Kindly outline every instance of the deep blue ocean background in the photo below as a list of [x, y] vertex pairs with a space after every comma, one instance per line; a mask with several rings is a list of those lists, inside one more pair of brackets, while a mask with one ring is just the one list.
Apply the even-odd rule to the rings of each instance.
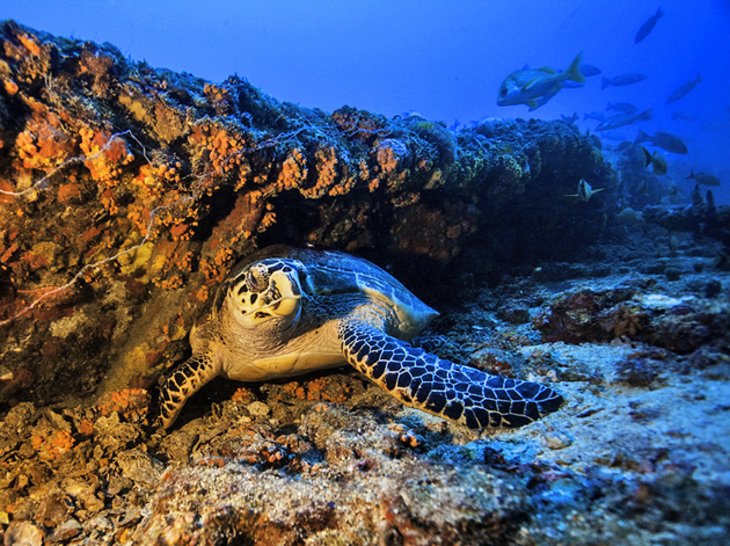
[[[4, 0], [0, 5], [0, 16], [53, 34], [113, 44], [132, 59], [217, 81], [235, 73], [278, 99], [331, 111], [345, 104], [391, 116], [410, 111], [448, 124], [468, 124], [486, 117], [532, 117], [554, 119], [578, 113], [581, 130], [593, 130], [596, 121], [583, 121], [583, 113], [604, 112], [608, 102], [631, 101], [641, 110], [652, 108], [653, 120], [617, 130], [612, 138], [635, 139], [637, 129], [668, 131], [684, 139], [690, 151], [687, 155], [667, 154], [670, 178], [686, 192], [695, 184], [686, 178], [691, 169], [710, 172], [720, 177], [723, 186], [712, 189], [718, 202], [730, 204], [730, 1], [726, 0], [666, 0], [659, 2], [628, 0], [551, 0], [449, 1], [445, 0], [353, 1], [340, 0], [194, 1], [105, 0], [101, 1]], [[546, 105], [531, 113], [525, 105], [498, 107], [495, 100], [500, 83], [511, 72], [524, 66], [565, 68], [580, 50], [585, 62], [601, 69], [603, 74], [589, 79], [584, 88], [562, 90]], [[648, 78], [639, 84], [601, 90], [601, 79], [628, 72], [642, 72]], [[660, 5], [665, 14], [647, 38], [637, 45], [633, 40], [638, 28]], [[691, 93], [673, 104], [665, 104], [670, 93], [700, 72], [703, 80]]]

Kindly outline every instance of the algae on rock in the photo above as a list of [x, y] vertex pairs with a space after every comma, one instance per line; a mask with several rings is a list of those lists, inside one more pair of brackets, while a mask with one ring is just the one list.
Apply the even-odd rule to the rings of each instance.
[[[129, 384], [149, 385], [172, 354], [184, 351], [178, 332], [187, 332], [233, 264], [254, 249], [273, 242], [343, 249], [377, 261], [428, 298], [439, 294], [428, 293], [466, 248], [483, 263], [506, 264], [568, 252], [595, 239], [611, 209], [604, 196], [580, 205], [565, 198], [581, 177], [596, 179], [609, 188], [612, 175], [589, 139], [564, 122], [516, 121], [492, 122], [454, 133], [440, 123], [415, 116], [389, 118], [347, 106], [329, 113], [277, 101], [235, 76], [219, 84], [125, 60], [113, 46], [62, 39], [7, 21], [0, 28], [0, 142], [4, 151], [0, 165], [0, 338], [5, 340], [2, 358], [8, 369], [31, 372], [35, 389], [0, 391], [0, 404], [28, 398], [41, 402], [59, 399], [64, 393], [91, 394], [109, 369], [115, 374], [145, 347], [145, 361], [135, 366]], [[62, 339], [53, 335], [50, 325], [79, 312], [90, 318]], [[180, 303], [176, 309], [141, 318], [171, 299]], [[119, 298], [120, 282], [127, 292]], [[30, 370], [27, 362], [41, 361]]]

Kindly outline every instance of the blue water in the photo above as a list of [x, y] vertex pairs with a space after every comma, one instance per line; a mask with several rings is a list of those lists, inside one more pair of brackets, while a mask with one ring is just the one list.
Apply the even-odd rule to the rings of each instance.
[[[603, 112], [608, 101], [630, 101], [642, 109], [652, 108], [653, 120], [617, 131], [632, 141], [639, 127], [647, 131], [664, 130], [682, 137], [690, 151], [685, 157], [667, 154], [670, 164], [669, 176], [685, 189], [693, 185], [684, 179], [690, 169], [710, 171], [722, 178], [723, 187], [713, 189], [718, 201], [730, 203], [730, 3], [726, 0], [670, 0], [659, 2], [628, 0], [502, 0], [498, 1], [396, 0], [349, 1], [345, 0], [188, 1], [110, 0], [105, 1], [5, 0], [0, 4], [0, 18], [13, 18], [24, 24], [59, 35], [111, 43], [133, 59], [219, 81], [235, 73], [279, 99], [331, 111], [345, 104], [389, 115], [415, 111], [430, 119], [466, 123], [486, 117], [533, 117], [553, 119], [578, 112], [582, 129], [592, 129], [596, 122], [582, 122], [583, 112]], [[584, 88], [563, 90], [544, 106], [529, 114], [527, 106], [497, 107], [496, 94], [505, 75], [524, 66], [565, 68], [581, 49], [586, 63], [600, 67], [609, 78], [625, 72], [643, 72], [648, 79], [635, 85], [601, 90], [600, 76], [590, 78]], [[700, 72], [703, 81], [687, 96], [671, 105], [664, 104], [671, 91]], [[665, 13], [648, 37], [637, 45], [633, 39], [640, 25], [661, 6]], [[672, 120], [672, 111], [693, 119]]]

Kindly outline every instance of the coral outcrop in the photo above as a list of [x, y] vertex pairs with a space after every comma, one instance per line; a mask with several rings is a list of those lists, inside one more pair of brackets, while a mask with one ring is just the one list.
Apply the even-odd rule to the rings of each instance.
[[[331, 114], [277, 101], [236, 77], [216, 84], [125, 60], [114, 47], [61, 39], [8, 22], [0, 25], [0, 539], [5, 544], [234, 544], [275, 545], [588, 544], [725, 544], [730, 533], [730, 419], [730, 311], [727, 263], [729, 212], [695, 190], [692, 206], [644, 206], [661, 198], [662, 181], [644, 172], [636, 148], [625, 148], [616, 178], [591, 140], [563, 122], [492, 121], [456, 132], [417, 116], [390, 118], [345, 106]], [[438, 355], [506, 376], [550, 381], [567, 401], [560, 410], [522, 429], [472, 431], [406, 407], [349, 368], [264, 384], [243, 384], [216, 379], [192, 397], [174, 428], [164, 432], [150, 427], [157, 376], [188, 354], [188, 331], [236, 260], [257, 248], [274, 242], [337, 248], [363, 255], [388, 268], [443, 313], [415, 343]], [[604, 190], [585, 201], [572, 196], [581, 177]], [[628, 204], [642, 210], [622, 219], [612, 212]]]
[[[567, 123], [531, 121], [490, 122], [454, 133], [441, 124], [417, 116], [389, 118], [347, 106], [329, 114], [277, 101], [236, 76], [218, 84], [128, 61], [112, 46], [62, 39], [6, 21], [0, 28], [0, 361], [9, 379], [0, 384], [0, 404], [14, 404], [19, 400], [52, 401], [70, 392], [82, 396], [95, 392], [104, 376], [106, 389], [147, 385], [184, 350], [183, 338], [233, 264], [255, 248], [275, 242], [343, 249], [360, 254], [388, 267], [428, 299], [428, 291], [466, 247], [491, 267], [566, 253], [595, 239], [612, 208], [606, 204], [613, 179], [592, 141]], [[587, 203], [570, 198], [580, 178], [587, 178], [607, 190]]]

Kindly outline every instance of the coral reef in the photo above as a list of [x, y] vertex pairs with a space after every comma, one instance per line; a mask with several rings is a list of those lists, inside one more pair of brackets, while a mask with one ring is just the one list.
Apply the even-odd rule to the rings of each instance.
[[[330, 114], [276, 101], [239, 78], [213, 83], [128, 61], [112, 46], [66, 40], [8, 22], [0, 25], [0, 532], [4, 544], [519, 544], [721, 544], [730, 536], [728, 399], [730, 395], [728, 275], [716, 258], [727, 246], [727, 210], [697, 196], [692, 207], [645, 209], [646, 223], [621, 225], [626, 238], [595, 243], [622, 199], [643, 208], [646, 184], [659, 193], [659, 182], [646, 180], [633, 148], [621, 154], [637, 175], [624, 188], [592, 141], [566, 122], [494, 121], [456, 132], [418, 116], [388, 118], [346, 106]], [[192, 398], [179, 424], [168, 433], [149, 427], [156, 377], [189, 354], [187, 335], [236, 259], [272, 242], [339, 248], [362, 255], [384, 266], [444, 312], [416, 343], [439, 355], [507, 376], [549, 379], [567, 399], [564, 408], [540, 422], [518, 430], [470, 431], [405, 407], [350, 369], [257, 386], [215, 380]], [[603, 191], [584, 202], [569, 197], [582, 177]]]
[[[721, 544], [730, 532], [727, 462], [730, 446], [727, 414], [730, 391], [730, 337], [726, 327], [708, 327], [700, 344], [683, 332], [706, 325], [727, 325], [729, 276], [711, 269], [717, 246], [696, 244], [684, 236], [677, 248], [643, 237], [635, 248], [602, 244], [599, 248], [613, 259], [545, 263], [542, 270], [516, 276], [492, 290], [484, 285], [469, 290], [468, 305], [451, 307], [417, 343], [433, 351], [489, 371], [522, 377], [550, 376], [566, 396], [566, 406], [540, 422], [518, 430], [474, 432], [405, 407], [351, 370], [262, 385], [242, 385], [218, 380], [193, 397], [180, 425], [168, 433], [147, 431], [150, 396], [144, 388], [129, 388], [106, 393], [94, 404], [72, 404], [60, 410], [22, 401], [5, 414], [0, 425], [0, 531], [6, 543], [177, 544], [518, 544]], [[562, 306], [566, 320], [562, 326], [553, 319]]]
[[609, 180], [610, 171], [591, 141], [569, 124], [532, 121], [492, 122], [457, 133], [417, 116], [388, 118], [346, 106], [330, 114], [276, 101], [237, 77], [217, 84], [128, 61], [112, 46], [62, 39], [6, 21], [0, 27], [0, 283], [0, 360], [14, 379], [0, 389], [0, 404], [14, 405], [18, 400], [53, 401], [66, 394], [91, 395], [105, 376], [104, 389], [149, 385], [185, 349], [182, 340], [235, 261], [259, 247], [274, 242], [345, 249], [368, 257], [391, 270], [425, 297], [438, 297], [435, 282], [468, 247], [495, 271], [508, 264], [560, 254], [595, 240], [611, 211], [605, 192], [587, 204], [566, 198], [581, 177]]

